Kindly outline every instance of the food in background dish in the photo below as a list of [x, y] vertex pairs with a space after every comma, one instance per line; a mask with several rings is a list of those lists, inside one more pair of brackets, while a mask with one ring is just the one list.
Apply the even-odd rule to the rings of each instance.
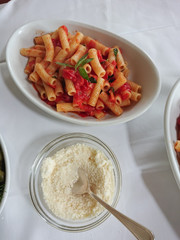
[[28, 57], [28, 61], [24, 70], [34, 87], [37, 91], [41, 99], [54, 108], [59, 112], [75, 112], [82, 116], [91, 116], [101, 120], [108, 113], [118, 116], [122, 114], [125, 107], [132, 105], [133, 102], [138, 102], [141, 98], [141, 86], [134, 82], [128, 79], [129, 70], [126, 62], [123, 57], [122, 51], [119, 46], [108, 47], [96, 40], [88, 36], [84, 36], [83, 33], [77, 31], [73, 35], [69, 32], [66, 26], [60, 26], [57, 30], [34, 38], [34, 46], [20, 49], [21, 55]]
[[53, 156], [45, 158], [42, 164], [41, 171], [42, 183], [41, 183], [44, 199], [47, 204], [49, 208], [57, 217], [65, 219], [78, 220], [93, 217], [98, 215], [103, 211], [103, 207], [95, 200], [91, 198], [89, 194], [77, 195], [72, 195], [72, 188], [73, 184], [77, 181], [78, 177], [78, 168], [81, 168], [85, 170], [88, 176], [90, 182], [91, 190], [106, 202], [111, 204], [113, 200], [115, 188], [115, 182], [113, 170], [113, 166], [109, 159], [105, 155], [102, 151], [91, 147], [85, 144], [78, 143], [62, 149], [56, 152]]
[[1, 147], [0, 148], [0, 203], [1, 201], [3, 196], [5, 184], [5, 169], [4, 160], [3, 153]]
[[177, 159], [180, 166], [180, 116], [177, 118], [176, 125], [177, 139], [174, 144], [174, 148], [177, 154]]

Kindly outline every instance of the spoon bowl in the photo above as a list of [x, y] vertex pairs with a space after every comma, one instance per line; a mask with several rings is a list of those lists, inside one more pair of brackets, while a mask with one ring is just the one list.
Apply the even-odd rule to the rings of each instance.
[[79, 178], [78, 179], [74, 184], [72, 188], [72, 193], [75, 194], [82, 194], [87, 193], [93, 198], [97, 201], [113, 215], [125, 226], [129, 229], [134, 236], [139, 240], [153, 240], [155, 239], [154, 236], [150, 230], [138, 223], [121, 213], [116, 210], [116, 209], [112, 207], [101, 199], [91, 191], [89, 182], [88, 177], [85, 171], [81, 168], [79, 168], [78, 171]]

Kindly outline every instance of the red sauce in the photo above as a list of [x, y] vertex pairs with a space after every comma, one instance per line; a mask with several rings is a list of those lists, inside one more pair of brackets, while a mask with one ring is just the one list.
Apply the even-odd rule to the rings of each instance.
[[93, 88], [94, 84], [89, 82], [80, 75], [78, 71], [72, 70], [74, 69], [64, 68], [63, 71], [62, 75], [65, 79], [69, 79], [69, 80], [73, 81], [76, 90], [76, 94], [73, 97], [73, 103], [77, 104], [80, 108], [88, 112], [89, 112], [95, 109], [91, 107], [92, 106], [82, 104], [85, 102], [89, 102], [88, 101], [90, 97], [89, 93], [92, 88]]
[[112, 91], [111, 89], [109, 92], [109, 99], [111, 102], [115, 102], [115, 97], [113, 92]]
[[100, 63], [104, 61], [106, 60], [104, 59], [103, 58], [100, 50], [97, 50], [97, 55], [100, 62]]
[[116, 67], [117, 64], [115, 60], [110, 63]]
[[33, 67], [35, 64], [35, 60], [31, 60], [33, 61], [29, 61], [28, 63], [30, 67]]
[[59, 39], [52, 39], [52, 42], [55, 48], [57, 46], [61, 47], [61, 44]]
[[90, 40], [88, 44], [87, 43], [87, 48], [90, 49], [91, 48], [95, 48], [96, 46], [96, 42], [94, 40]]
[[50, 101], [47, 99], [43, 100], [45, 99], [42, 99], [45, 103], [53, 107], [56, 107], [56, 101]]
[[68, 95], [67, 93], [64, 93], [62, 94], [56, 98], [56, 103], [59, 103], [57, 102], [62, 101], [68, 103], [72, 102], [73, 98], [73, 97]]
[[74, 69], [68, 68], [64, 68], [62, 72], [62, 74], [63, 78], [71, 80], [74, 82], [74, 81], [76, 77], [76, 71]]
[[129, 96], [128, 90], [130, 93], [131, 89], [131, 88], [129, 84], [127, 83], [124, 84], [124, 85], [119, 88], [116, 92], [116, 94], [120, 94], [120, 95], [122, 99], [123, 100], [127, 99]]

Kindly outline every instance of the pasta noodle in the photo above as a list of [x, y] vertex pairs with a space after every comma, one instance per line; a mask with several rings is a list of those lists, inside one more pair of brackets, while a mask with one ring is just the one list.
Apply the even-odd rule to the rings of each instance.
[[87, 74], [91, 73], [92, 68], [91, 68], [90, 64], [86, 63], [83, 67], [85, 70]]
[[75, 36], [72, 37], [70, 44], [70, 52], [69, 50], [68, 54], [69, 59], [76, 51], [84, 36], [81, 32], [77, 32]]
[[47, 35], [43, 35], [42, 37], [45, 47], [46, 51], [44, 60], [50, 62], [52, 62], [54, 57], [54, 48], [51, 38], [50, 34], [45, 34]]
[[105, 80], [104, 83], [103, 87], [103, 91], [105, 91], [105, 92], [109, 90], [111, 86], [108, 80]]
[[122, 108], [118, 105], [110, 101], [109, 98], [108, 94], [104, 92], [103, 91], [100, 95], [100, 98], [104, 103], [114, 114], [118, 116], [122, 114], [123, 112]]
[[177, 140], [174, 145], [174, 150], [175, 148], [176, 152], [180, 152], [180, 140]]
[[117, 46], [115, 48], [118, 50], [117, 55], [117, 69], [121, 71], [124, 69], [125, 69], [126, 64], [125, 63], [124, 59], [121, 53], [121, 52]]
[[102, 54], [105, 56], [108, 54], [109, 50], [110, 49], [101, 43], [97, 41], [90, 37], [86, 36], [84, 39], [84, 43], [89, 46], [90, 45], [91, 45], [96, 49], [102, 51]]
[[20, 54], [27, 58], [27, 63], [24, 69], [27, 78], [37, 91], [39, 96], [44, 102], [48, 104], [58, 112], [73, 112], [78, 114], [83, 117], [87, 116], [96, 118], [100, 121], [108, 114], [112, 114], [119, 117], [125, 111], [129, 111], [128, 106], [133, 106], [142, 98], [142, 88], [140, 84], [128, 79], [129, 71], [128, 65], [123, 56], [120, 46], [107, 46], [89, 36], [85, 36], [82, 32], [77, 31], [70, 33], [67, 27], [63, 25], [49, 33], [34, 37], [34, 46], [20, 49]]
[[26, 57], [44, 57], [45, 55], [45, 51], [31, 48], [22, 48], [20, 51], [21, 55], [22, 55]]
[[59, 96], [64, 93], [64, 91], [61, 83], [60, 80], [57, 80], [56, 83], [55, 89], [54, 89], [56, 97], [57, 96]]
[[128, 80], [127, 81], [131, 87], [131, 89], [135, 92], [141, 92], [141, 86], [138, 84], [132, 81]]
[[103, 110], [104, 108], [105, 107], [103, 102], [99, 99], [98, 100], [96, 104], [96, 109], [99, 110]]
[[133, 91], [131, 91], [131, 94], [130, 99], [137, 102], [138, 101], [141, 99], [141, 94]]
[[95, 110], [95, 117], [100, 120], [100, 119], [104, 118], [105, 114], [105, 112], [101, 111], [99, 111]]
[[98, 76], [103, 77], [105, 74], [106, 73], [104, 69], [101, 65], [98, 58], [97, 54], [97, 50], [93, 48], [88, 51], [89, 57], [93, 59], [90, 63], [92, 67], [92, 68], [97, 75]]
[[115, 80], [111, 85], [112, 88], [113, 86], [114, 90], [115, 91], [122, 86], [127, 82], [127, 80], [124, 76], [122, 72], [118, 72], [117, 78]]
[[35, 59], [37, 58], [33, 57], [29, 57], [28, 61], [25, 67], [24, 72], [29, 75], [33, 70], [35, 65]]
[[86, 53], [87, 49], [86, 47], [80, 44], [78, 47], [78, 48], [74, 55], [71, 57], [70, 62], [72, 65], [75, 65], [84, 54]]
[[59, 37], [62, 47], [65, 51], [69, 51], [70, 49], [68, 38], [68, 37], [65, 26], [61, 26], [58, 30]]
[[67, 79], [65, 79], [65, 82], [66, 90], [69, 96], [73, 96], [76, 92], [76, 90], [72, 81], [73, 80]]
[[56, 79], [52, 77], [50, 76], [52, 75], [49, 75], [40, 63], [36, 63], [35, 68], [36, 71], [42, 80], [47, 84], [53, 86], [55, 86], [56, 82]]
[[45, 89], [47, 97], [49, 101], [54, 101], [56, 98], [56, 96], [54, 92], [54, 89], [46, 84], [47, 83], [43, 82], [43, 85]]
[[47, 100], [47, 97], [45, 89], [43, 86], [36, 84], [35, 83], [35, 87], [38, 92], [39, 92], [41, 99], [45, 100], [46, 98]]
[[95, 107], [96, 104], [101, 90], [102, 90], [103, 85], [104, 81], [104, 79], [100, 77], [98, 77], [97, 82], [92, 91], [90, 98], [88, 102], [88, 104], [94, 107]]
[[61, 103], [57, 103], [56, 108], [57, 106], [57, 111], [60, 112], [83, 112], [86, 110], [81, 109], [78, 107], [74, 107], [72, 103], [68, 103], [62, 102]]
[[114, 53], [114, 49], [116, 48], [110, 48], [108, 56], [108, 60], [110, 64], [109, 65], [107, 68], [107, 75], [110, 76], [114, 74], [114, 72], [116, 65], [116, 58]]

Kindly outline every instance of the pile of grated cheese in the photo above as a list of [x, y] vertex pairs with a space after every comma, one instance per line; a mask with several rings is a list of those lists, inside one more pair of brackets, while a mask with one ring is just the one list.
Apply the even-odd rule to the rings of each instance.
[[57, 217], [70, 220], [78, 220], [92, 217], [96, 216], [104, 210], [102, 206], [88, 194], [78, 195], [72, 195], [72, 188], [73, 184], [77, 181], [78, 177], [78, 168], [83, 168], [87, 173], [91, 188], [92, 191], [109, 204], [111, 204], [114, 196], [115, 182], [113, 170], [113, 166], [109, 159], [105, 155], [102, 151], [98, 150], [87, 145], [79, 143], [62, 149], [55, 153], [52, 157], [48, 157], [44, 159], [41, 168], [42, 184], [41, 184], [45, 202], [46, 202], [49, 208]]

